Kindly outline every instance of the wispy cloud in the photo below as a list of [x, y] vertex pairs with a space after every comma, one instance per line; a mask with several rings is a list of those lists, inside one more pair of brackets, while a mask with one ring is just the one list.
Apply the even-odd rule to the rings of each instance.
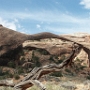
[[89, 9], [90, 9], [90, 0], [81, 0], [80, 4], [85, 6], [84, 7], [84, 8]]
[[[19, 30], [21, 33], [25, 33], [27, 31], [22, 27], [22, 25], [19, 24], [19, 20], [15, 18], [11, 20], [9, 18], [6, 19], [6, 18], [3, 17], [4, 18], [0, 17], [0, 24], [3, 25], [3, 26], [11, 29], [16, 31], [16, 30]], [[20, 29], [20, 30], [19, 30]]]
[[29, 12], [24, 13], [26, 12], [7, 12], [3, 11], [3, 13], [1, 10], [0, 15], [1, 16], [5, 18], [8, 18], [13, 19], [14, 18], [23, 19], [27, 19], [31, 20], [29, 19], [43, 22], [66, 22], [75, 23], [79, 23], [84, 19], [80, 19], [68, 14], [60, 12], [55, 11], [51, 12], [53, 11], [47, 11], [35, 12], [37, 11]]
[[[56, 23], [61, 24], [59, 23], [71, 24], [75, 24], [76, 26], [76, 24], [80, 25], [84, 25], [90, 23], [90, 18], [86, 17], [88, 18], [80, 18], [82, 17], [79, 18], [69, 14], [65, 13], [58, 12], [52, 11], [54, 12], [49, 11], [35, 12], [37, 11], [33, 12], [30, 13], [29, 11], [28, 13], [22, 12], [1, 12], [0, 15], [1, 16], [7, 19], [7, 18], [10, 19], [17, 18], [19, 20], [24, 20], [33, 21], [31, 20], [45, 23]], [[14, 25], [14, 22], [13, 23]]]
[[[10, 28], [14, 28], [12, 29], [16, 30], [18, 26], [19, 27], [22, 25], [18, 25], [16, 24], [20, 21], [23, 21], [23, 23], [25, 19], [26, 20], [31, 23], [31, 21], [39, 22], [40, 23], [41, 21], [42, 27], [41, 26], [41, 25], [35, 23], [36, 28], [39, 29], [37, 28], [43, 29], [47, 31], [61, 32], [65, 33], [80, 32], [85, 32], [85, 31], [90, 33], [89, 29], [90, 27], [89, 22], [90, 24], [90, 19], [89, 17], [85, 18], [81, 17], [77, 17], [71, 14], [67, 13], [60, 12], [54, 11], [44, 11], [40, 12], [39, 10], [39, 12], [35, 11], [31, 12], [7, 12], [3, 11], [3, 13], [1, 10], [0, 15], [2, 17], [1, 20], [0, 20], [3, 24], [4, 25]], [[5, 19], [14, 19], [14, 21], [12, 22], [6, 21]], [[2, 18], [6, 18], [3, 20]]]
[[16, 24], [17, 20], [16, 19], [13, 21], [9, 21], [4, 19], [0, 17], [0, 24], [2, 24], [4, 26], [14, 30], [17, 30], [17, 25]]

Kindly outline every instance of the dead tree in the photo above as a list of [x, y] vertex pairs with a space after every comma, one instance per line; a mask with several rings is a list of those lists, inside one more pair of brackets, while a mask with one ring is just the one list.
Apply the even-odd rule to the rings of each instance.
[[46, 90], [46, 88], [39, 80], [41, 77], [42, 76], [46, 74], [48, 74], [54, 72], [59, 71], [64, 67], [67, 65], [68, 65], [69, 61], [70, 63], [71, 61], [72, 60], [76, 57], [74, 56], [78, 56], [77, 55], [79, 48], [75, 48], [77, 49], [74, 49], [69, 57], [60, 64], [56, 65], [58, 64], [53, 64], [47, 65], [40, 67], [34, 68], [22, 81], [17, 84], [13, 85], [15, 84], [11, 84], [4, 82], [5, 83], [1, 82], [0, 81], [0, 86], [12, 86], [10, 87], [15, 86], [13, 87], [14, 89], [15, 90], [19, 90], [17, 89], [24, 90], [25, 90], [30, 87], [34, 85], [36, 85], [42, 90]]
[[83, 50], [87, 53], [89, 62], [89, 68], [90, 66], [90, 49], [89, 49], [85, 47], [83, 47]]

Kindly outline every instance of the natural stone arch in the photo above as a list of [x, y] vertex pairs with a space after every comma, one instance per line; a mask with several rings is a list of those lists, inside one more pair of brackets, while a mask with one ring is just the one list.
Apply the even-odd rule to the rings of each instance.
[[45, 38], [56, 38], [61, 39], [67, 41], [74, 42], [74, 44], [77, 44], [77, 48], [76, 46], [71, 53], [71, 55], [64, 61], [60, 64], [59, 65], [55, 64], [52, 64], [44, 66], [37, 68], [36, 68], [26, 76], [24, 80], [23, 80], [19, 83], [15, 85], [12, 83], [13, 84], [9, 83], [5, 82], [6, 81], [0, 82], [1, 87], [2, 86], [9, 86], [13, 87], [14, 85], [14, 89], [18, 90], [16, 89], [21, 88], [21, 90], [26, 90], [26, 89], [34, 84], [39, 85], [42, 90], [46, 90], [45, 89], [42, 84], [38, 81], [39, 79], [42, 75], [57, 71], [58, 71], [65, 66], [70, 64], [72, 61], [78, 54], [83, 47], [84, 51], [88, 54], [89, 64], [90, 67], [90, 51], [89, 47], [85, 46], [85, 45], [80, 43], [73, 40], [71, 40], [67, 38], [57, 35], [50, 33], [44, 32], [46, 33], [41, 33], [32, 35], [28, 35], [17, 32], [10, 29], [8, 29], [4, 27], [0, 27], [0, 57], [3, 58], [9, 55], [8, 53], [15, 52], [16, 52], [15, 50], [19, 48], [21, 51], [22, 47], [22, 43], [26, 40], [37, 40]]

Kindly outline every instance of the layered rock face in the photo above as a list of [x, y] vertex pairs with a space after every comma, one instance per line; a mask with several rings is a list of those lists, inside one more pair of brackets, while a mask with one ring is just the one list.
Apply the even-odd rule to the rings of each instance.
[[[69, 56], [73, 48], [73, 42], [63, 41], [59, 39], [55, 39], [51, 38], [51, 39], [46, 38], [48, 39], [43, 39], [39, 41], [33, 41], [35, 40], [31, 41], [33, 40], [26, 41], [23, 43], [23, 47], [31, 47], [43, 49], [47, 50], [51, 55], [58, 55], [58, 58], [61, 58], [63, 54], [64, 55], [67, 57]], [[77, 34], [65, 35], [61, 35], [72, 40], [74, 40], [81, 43], [86, 45], [89, 46], [90, 44], [90, 35], [86, 33], [75, 33]], [[77, 58], [84, 61], [83, 62], [82, 64], [83, 64], [88, 62], [88, 58], [86, 52], [83, 51], [85, 50], [81, 50], [80, 54], [75, 58]]]
[[[65, 53], [69, 53], [72, 49], [72, 44], [74, 43], [70, 42], [65, 42], [67, 41], [64, 42], [58, 39], [43, 39], [40, 41], [26, 41], [23, 43], [23, 47], [34, 47], [44, 49], [46, 49], [50, 54], [55, 55], [60, 55]], [[67, 51], [67, 49], [68, 49], [68, 50]]]
[[[78, 42], [79, 42], [84, 45], [89, 47], [90, 45], [90, 34], [86, 33], [74, 33], [76, 34], [66, 35], [64, 36], [68, 38], [69, 38]], [[88, 56], [84, 50], [81, 50], [81, 51], [77, 57], [76, 58], [80, 59], [82, 62], [82, 64], [87, 64], [88, 62]]]

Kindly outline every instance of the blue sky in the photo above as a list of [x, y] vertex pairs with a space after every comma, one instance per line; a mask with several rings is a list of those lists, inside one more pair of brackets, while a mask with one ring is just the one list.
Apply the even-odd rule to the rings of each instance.
[[90, 0], [0, 0], [0, 24], [2, 24], [4, 26], [23, 33], [32, 34], [42, 32], [50, 32], [58, 34], [65, 34], [81, 32], [90, 33]]

